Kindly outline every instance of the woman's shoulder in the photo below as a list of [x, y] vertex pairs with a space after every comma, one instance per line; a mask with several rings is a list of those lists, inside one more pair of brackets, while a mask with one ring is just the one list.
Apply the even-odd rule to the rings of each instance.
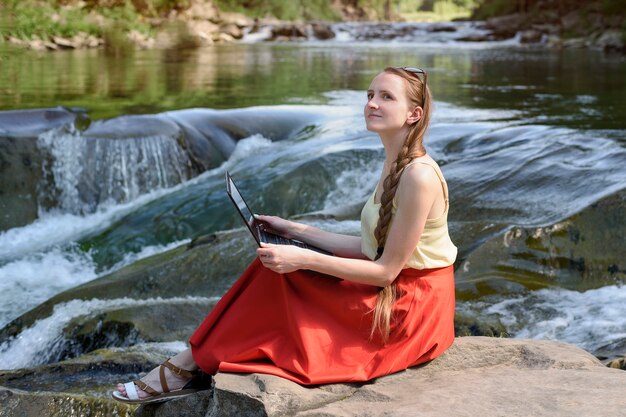
[[438, 184], [440, 175], [440, 166], [429, 156], [424, 154], [424, 156], [417, 158], [408, 163], [404, 170], [403, 174], [400, 180], [401, 184], [403, 179], [412, 186], [421, 186], [429, 184], [435, 179]]

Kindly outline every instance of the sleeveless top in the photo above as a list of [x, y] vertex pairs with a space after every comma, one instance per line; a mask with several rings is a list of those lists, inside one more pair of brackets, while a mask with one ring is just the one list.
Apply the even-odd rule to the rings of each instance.
[[[445, 203], [445, 210], [438, 218], [427, 219], [420, 239], [404, 268], [425, 269], [446, 267], [454, 263], [457, 253], [457, 249], [450, 239], [448, 231], [447, 218], [449, 206], [448, 194], [444, 185], [444, 181], [438, 170], [431, 164], [421, 161], [413, 161], [406, 166], [416, 163], [420, 163], [431, 166], [440, 180], [444, 195]], [[363, 254], [372, 260], [376, 257], [378, 245], [374, 233], [379, 217], [380, 202], [375, 204], [374, 200], [377, 189], [377, 186], [361, 211], [361, 249]], [[392, 223], [397, 208], [394, 196], [392, 211]]]

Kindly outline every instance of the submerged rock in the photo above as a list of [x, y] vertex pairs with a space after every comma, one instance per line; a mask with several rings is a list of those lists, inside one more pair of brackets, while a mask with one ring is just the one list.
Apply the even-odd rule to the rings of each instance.
[[623, 220], [626, 216], [626, 188], [603, 199], [565, 220], [549, 226], [536, 228], [513, 227], [504, 233], [487, 241], [467, 256], [456, 271], [457, 295], [464, 299], [494, 293], [518, 292], [527, 289], [536, 289], [557, 285], [564, 288], [581, 291], [626, 282], [626, 260], [623, 256], [623, 244], [626, 226]]

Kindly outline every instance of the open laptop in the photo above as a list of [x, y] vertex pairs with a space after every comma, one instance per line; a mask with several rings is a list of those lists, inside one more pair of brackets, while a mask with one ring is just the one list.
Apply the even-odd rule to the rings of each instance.
[[302, 242], [295, 239], [291, 239], [269, 232], [265, 230], [263, 222], [257, 221], [249, 207], [241, 195], [229, 173], [226, 171], [226, 189], [229, 196], [247, 227], [260, 247], [262, 242], [274, 244], [292, 245], [312, 250], [325, 254], [332, 255], [331, 253], [320, 248]]

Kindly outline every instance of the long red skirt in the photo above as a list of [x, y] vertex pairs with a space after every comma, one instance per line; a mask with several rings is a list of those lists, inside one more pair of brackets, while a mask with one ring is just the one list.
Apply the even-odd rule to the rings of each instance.
[[390, 338], [384, 345], [379, 337], [369, 338], [377, 292], [378, 288], [303, 270], [287, 274], [276, 273], [266, 268], [256, 259], [223, 297], [191, 337], [190, 342], [194, 359], [201, 369], [210, 374], [218, 372], [261, 373], [272, 374], [306, 385], [330, 383], [363, 381], [402, 370], [433, 359], [442, 353], [453, 343], [455, 299], [453, 269], [449, 267], [428, 270], [404, 269], [396, 279], [398, 295], [393, 311], [394, 315]]

